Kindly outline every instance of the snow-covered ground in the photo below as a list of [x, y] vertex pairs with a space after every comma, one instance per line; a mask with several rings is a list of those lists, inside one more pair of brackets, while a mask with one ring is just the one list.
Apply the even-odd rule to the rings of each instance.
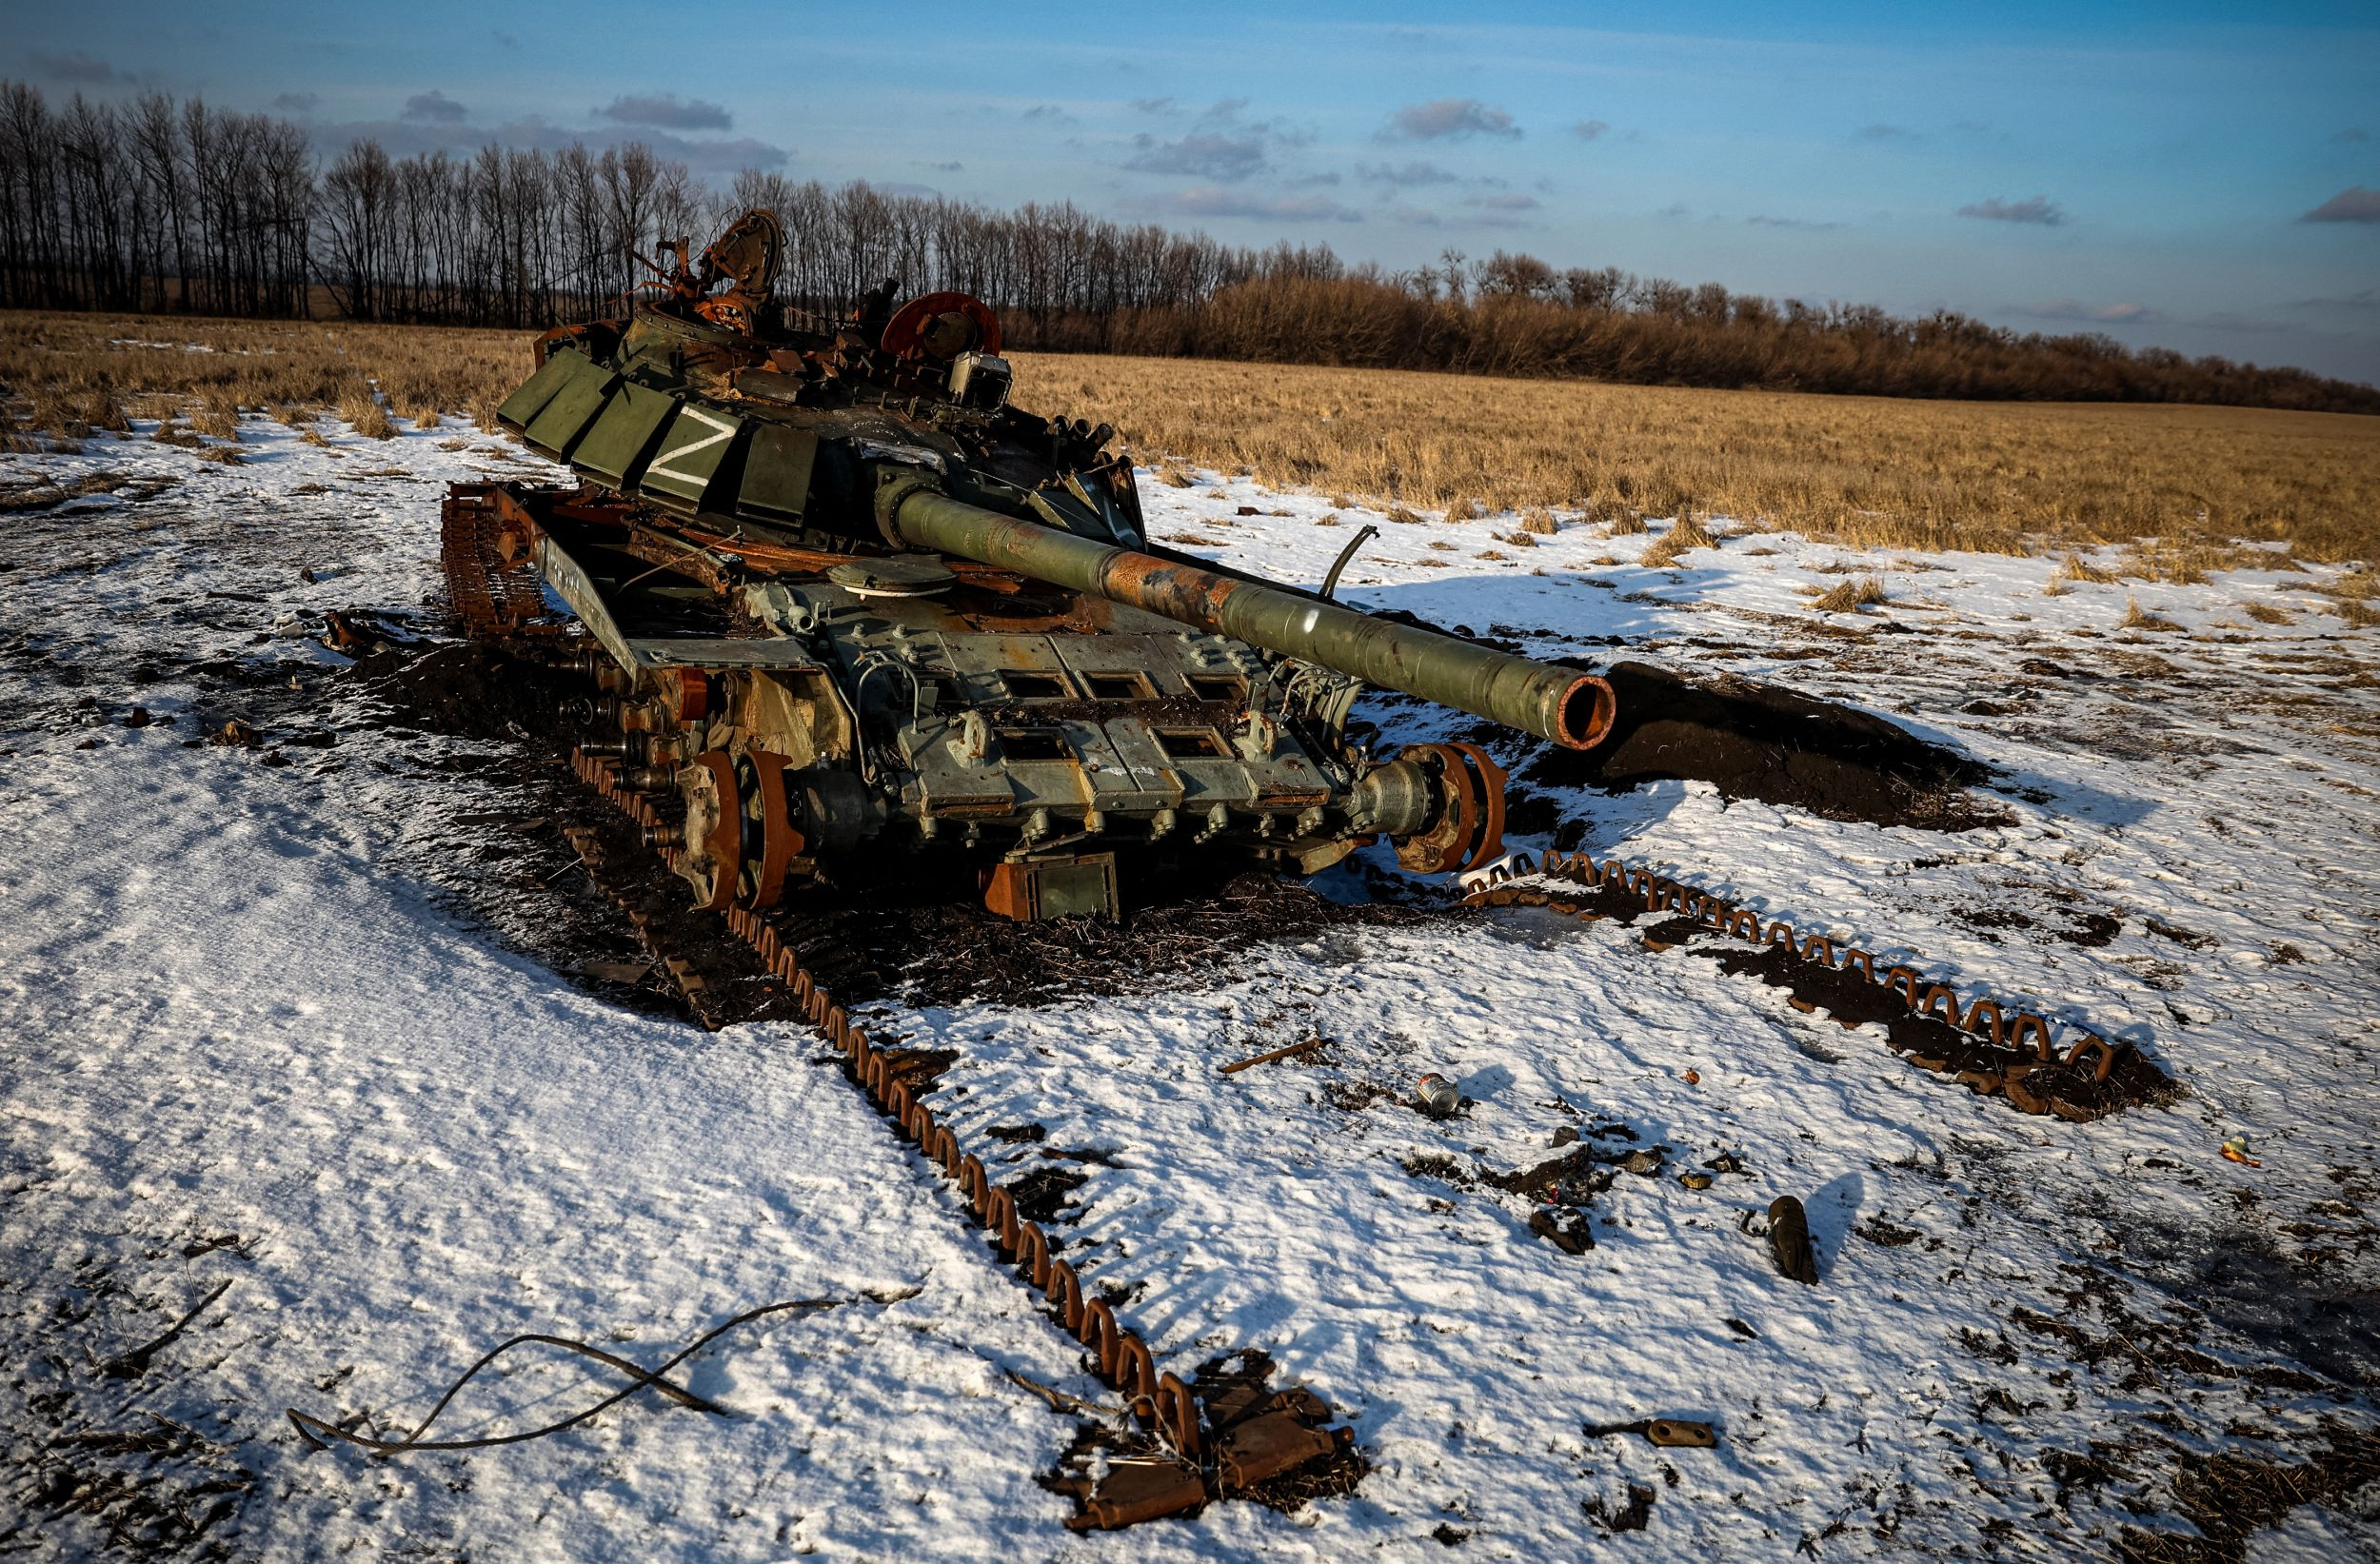
[[[531, 826], [494, 869], [471, 855], [508, 806], [500, 758], [463, 741], [350, 731], [330, 746], [191, 747], [202, 727], [270, 699], [286, 734], [343, 728], [353, 703], [313, 634], [327, 608], [430, 620], [438, 493], [451, 479], [543, 468], [464, 428], [314, 445], [250, 419], [236, 467], [139, 438], [0, 462], [0, 489], [112, 475], [114, 487], [0, 519], [0, 1548], [65, 1558], [144, 1535], [239, 1556], [586, 1557], [1458, 1557], [2113, 1556], [2124, 1526], [2188, 1531], [2177, 1498], [2217, 1452], [2270, 1464], [2323, 1459], [2376, 1428], [2379, 1138], [2380, 637], [2327, 611], [2321, 571], [2231, 571], [2200, 585], [2082, 584], [2046, 596], [2054, 560], [1857, 555], [1787, 535], [1734, 535], [1666, 571], [1631, 564], [1655, 539], [1574, 525], [1517, 547], [1512, 517], [1410, 525], [1215, 476], [1186, 491], [1142, 480], [1155, 535], [1290, 581], [1317, 582], [1358, 524], [1379, 524], [1343, 595], [1567, 654], [1728, 669], [1877, 709], [1996, 768], [2008, 822], [1956, 835], [1835, 822], [1680, 783], [1557, 801], [1595, 844], [2133, 1039], [2188, 1089], [2178, 1104], [2074, 1127], [1971, 1097], [1689, 951], [1647, 952], [1630, 931], [1512, 908], [1250, 948], [1227, 970], [1141, 994], [1017, 1008], [882, 1009], [875, 1030], [959, 1050], [937, 1103], [957, 1129], [1045, 1125], [1014, 1158], [1090, 1150], [1066, 1235], [1088, 1279], [1131, 1287], [1120, 1310], [1170, 1369], [1258, 1346], [1340, 1410], [1374, 1467], [1356, 1493], [1286, 1515], [1239, 1502], [1107, 1537], [1064, 1531], [1068, 1503], [1036, 1486], [1074, 1431], [1013, 1374], [1093, 1400], [1104, 1393], [803, 1032], [758, 1024], [713, 1034], [603, 1003], [477, 921], [450, 888], [473, 873], [513, 876], [526, 903], [571, 861]], [[522, 1330], [585, 1336], [650, 1363], [744, 1307], [817, 1297], [839, 1306], [727, 1338], [686, 1371], [728, 1420], [640, 1398], [568, 1435], [511, 1449], [382, 1462], [300, 1444], [287, 1406], [401, 1432], [486, 1346]], [[1529, 1204], [1482, 1179], [1545, 1159], [1565, 1129], [1613, 1152], [1666, 1146], [1668, 1165], [1596, 1199], [1593, 1251], [1573, 1258], [1529, 1233]], [[572, 1359], [521, 1360], [447, 1412], [449, 1435], [492, 1433], [572, 1412], [611, 1387]], [[2380, 1492], [2286, 1510], [2245, 1556], [2333, 1558], [2380, 1550]], [[1783, 1281], [1743, 1220], [1787, 1192], [1809, 1204], [1822, 1282]], [[1667, 1415], [1714, 1422], [1716, 1450], [1663, 1451], [1589, 1427]], [[1815, 615], [1800, 589], [1847, 578], [1879, 574], [1892, 601], [1859, 615]], [[1425, 1069], [1457, 1077], [1473, 1106], [1440, 1125], [1400, 1104]], [[1327, 1048], [1224, 1078], [1218, 1064], [1315, 1035]], [[139, 1372], [112, 1363], [230, 1284]], [[1725, 1152], [1749, 1169], [1691, 1191], [1676, 1176]], [[1453, 725], [1401, 703], [1378, 714], [1405, 739]], [[2176, 629], [2120, 629], [2130, 599]]]

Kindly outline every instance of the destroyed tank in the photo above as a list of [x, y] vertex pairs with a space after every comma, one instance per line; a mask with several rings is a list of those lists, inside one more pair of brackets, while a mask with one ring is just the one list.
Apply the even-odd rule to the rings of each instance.
[[500, 407], [504, 428], [573, 470], [577, 485], [460, 484], [445, 502], [445, 559], [453, 605], [474, 634], [506, 638], [589, 678], [576, 763], [588, 781], [626, 802], [701, 907], [766, 909], [811, 882], [849, 889], [959, 868], [994, 912], [1019, 919], [1120, 912], [1133, 875], [1172, 861], [1312, 875], [1380, 838], [1409, 871], [1442, 874], [1488, 864], [1501, 853], [1503, 775], [1477, 744], [1425, 742], [1389, 754], [1350, 709], [1366, 687], [1401, 691], [1583, 750], [1612, 723], [1614, 697], [1602, 679], [1346, 607], [1319, 590], [1267, 582], [1148, 542], [1130, 460], [1108, 428], [1015, 407], [998, 317], [973, 296], [934, 291], [895, 307], [889, 282], [839, 321], [770, 302], [783, 236], [772, 213], [752, 211], [700, 255], [667, 246], [651, 283], [620, 316], [560, 328], [538, 342], [538, 369]]

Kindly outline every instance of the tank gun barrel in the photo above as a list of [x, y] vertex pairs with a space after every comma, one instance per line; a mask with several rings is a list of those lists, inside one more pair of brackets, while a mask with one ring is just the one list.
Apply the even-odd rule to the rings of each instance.
[[915, 548], [953, 554], [1161, 616], [1511, 726], [1576, 750], [1590, 747], [1606, 733], [1616, 710], [1613, 688], [1602, 679], [1365, 614], [1327, 601], [1096, 541], [954, 500], [908, 475], [888, 473], [877, 494], [878, 517], [888, 538]]

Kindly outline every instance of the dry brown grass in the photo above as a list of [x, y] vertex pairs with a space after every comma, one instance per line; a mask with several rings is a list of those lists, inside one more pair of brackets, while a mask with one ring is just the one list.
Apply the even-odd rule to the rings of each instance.
[[2269, 624], [2291, 624], [2293, 617], [2289, 611], [2275, 605], [2254, 602], [2249, 602], [2243, 605], [2245, 611], [2252, 620]]
[[2180, 631], [2183, 627], [2179, 624], [2144, 610], [2136, 600], [2128, 596], [2126, 615], [2120, 623], [2121, 628], [2155, 631]]
[[2076, 554], [2070, 552], [2064, 558], [2053, 583], [2073, 583], [2096, 584], [2112, 584], [2118, 578], [2114, 574], [2095, 567]]
[[1716, 390], [1186, 360], [1019, 354], [1018, 399], [1024, 406], [1114, 423], [1145, 461], [1167, 455], [1225, 468], [1246, 464], [1264, 480], [1433, 510], [1477, 497], [1493, 508], [1582, 511], [1628, 531], [1632, 521], [1695, 509], [1763, 528], [1793, 528], [1859, 545], [2026, 552], [2155, 539], [2225, 547], [2235, 539], [2290, 543], [2300, 557], [2329, 562], [2380, 555], [2380, 418], [2205, 406], [1937, 402]]
[[1716, 548], [1718, 541], [1698, 524], [1690, 510], [1680, 514], [1665, 532], [1643, 551], [1639, 563], [1650, 568], [1674, 567], [1681, 555], [1695, 548]]
[[218, 394], [209, 394], [199, 399], [189, 412], [190, 426], [199, 433], [219, 439], [237, 441], [240, 410], [237, 405]]
[[[205, 417], [205, 409], [274, 408], [274, 416], [294, 424], [322, 409], [369, 403], [372, 381], [388, 403], [417, 422], [426, 415], [463, 411], [493, 426], [493, 408], [532, 370], [529, 332], [373, 326], [327, 322], [247, 321], [0, 310], [0, 386], [20, 412], [30, 411], [37, 426], [67, 416], [95, 427], [121, 427], [120, 401], [134, 401], [136, 415], [153, 418], [176, 411]], [[199, 344], [212, 351], [187, 351], [186, 344]]]
[[357, 385], [342, 396], [337, 406], [338, 415], [350, 426], [357, 434], [367, 438], [383, 440], [393, 439], [397, 432], [386, 411], [367, 386]]
[[1869, 576], [1838, 582], [1814, 600], [1811, 605], [1814, 610], [1823, 613], [1846, 613], [1856, 612], [1868, 605], [1890, 601], [1879, 578]]
[[[2333, 561], [2380, 557], [2380, 419], [2220, 407], [1927, 402], [1180, 360], [1018, 354], [1021, 404], [1115, 424], [1143, 458], [1247, 473], [1269, 486], [1324, 487], [1342, 509], [1363, 497], [1398, 518], [1537, 510], [1593, 517], [1621, 535], [1690, 510], [1881, 547], [2019, 552], [2158, 540], [2124, 571], [2168, 581], [2235, 564], [2233, 541], [2286, 542], [2300, 558]], [[298, 418], [343, 405], [414, 421], [459, 411], [491, 430], [495, 406], [531, 368], [527, 332], [0, 311], [0, 385], [12, 412], [61, 440], [121, 425], [126, 408], [151, 419], [210, 402]]]

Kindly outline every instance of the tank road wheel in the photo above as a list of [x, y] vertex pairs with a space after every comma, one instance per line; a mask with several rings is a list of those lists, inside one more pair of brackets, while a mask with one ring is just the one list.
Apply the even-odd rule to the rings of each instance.
[[789, 867], [807, 844], [803, 834], [796, 825], [788, 793], [785, 758], [767, 751], [750, 750], [735, 763], [744, 842], [757, 844], [757, 851], [744, 855], [736, 880], [736, 902], [751, 908], [768, 908], [779, 901]]
[[1408, 746], [1398, 757], [1420, 764], [1431, 773], [1439, 796], [1436, 821], [1429, 829], [1398, 841], [1397, 848], [1398, 864], [1411, 872], [1434, 874], [1481, 866], [1502, 853], [1505, 775], [1478, 744], [1452, 742]]
[[676, 869], [692, 887], [696, 907], [723, 912], [732, 903], [743, 871], [744, 819], [734, 762], [723, 751], [708, 751], [694, 757], [679, 773], [679, 787], [687, 803], [683, 845]]
[[1480, 818], [1472, 854], [1461, 866], [1465, 870], [1478, 869], [1503, 855], [1502, 834], [1505, 822], [1505, 774], [1479, 744], [1457, 742], [1444, 746], [1458, 752], [1469, 763], [1467, 775], [1476, 789]]

